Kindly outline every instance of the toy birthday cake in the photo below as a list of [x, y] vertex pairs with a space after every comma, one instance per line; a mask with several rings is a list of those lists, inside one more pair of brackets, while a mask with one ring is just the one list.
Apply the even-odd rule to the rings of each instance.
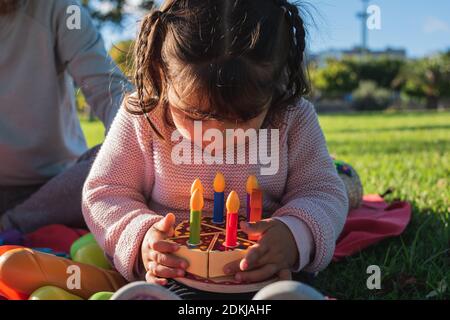
[[[237, 241], [236, 246], [232, 248], [226, 247], [226, 232], [225, 225], [216, 225], [212, 222], [212, 218], [204, 217], [201, 224], [200, 244], [196, 246], [189, 245], [189, 221], [186, 220], [178, 225], [175, 230], [175, 235], [171, 240], [181, 245], [180, 249], [176, 253], [176, 255], [185, 258], [189, 263], [188, 272], [194, 275], [205, 278], [214, 278], [224, 276], [223, 267], [227, 264], [234, 261], [242, 259], [245, 255], [248, 248], [256, 243], [248, 239], [247, 235], [238, 229]], [[240, 217], [241, 222], [246, 218]]]
[[223, 175], [218, 173], [214, 182], [214, 217], [202, 217], [201, 212], [203, 205], [203, 187], [198, 179], [194, 181], [191, 190], [191, 199], [190, 203], [191, 211], [190, 219], [182, 222], [175, 227], [174, 236], [169, 240], [180, 244], [180, 249], [174, 254], [187, 260], [189, 264], [187, 272], [193, 276], [208, 279], [216, 279], [225, 276], [223, 269], [226, 264], [244, 258], [249, 247], [257, 243], [255, 238], [249, 239], [248, 235], [239, 228], [239, 221], [257, 221], [261, 219], [262, 209], [262, 193], [258, 188], [256, 177], [251, 176], [247, 183], [248, 196], [247, 217], [239, 216], [238, 213], [240, 205], [239, 198], [235, 191], [231, 191], [226, 202], [226, 219], [224, 219], [224, 196], [223, 192], [225, 187]]

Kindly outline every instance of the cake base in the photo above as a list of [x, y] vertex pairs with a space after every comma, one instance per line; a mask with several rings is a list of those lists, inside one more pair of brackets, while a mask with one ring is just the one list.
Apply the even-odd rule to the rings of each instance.
[[198, 277], [193, 277], [189, 274], [187, 277], [174, 279], [175, 281], [192, 288], [203, 291], [215, 293], [224, 293], [228, 294], [245, 293], [255, 292], [260, 290], [264, 287], [274, 282], [278, 281], [278, 278], [276, 277], [261, 282], [249, 283], [240, 283], [236, 282], [232, 276], [219, 277], [207, 279]]

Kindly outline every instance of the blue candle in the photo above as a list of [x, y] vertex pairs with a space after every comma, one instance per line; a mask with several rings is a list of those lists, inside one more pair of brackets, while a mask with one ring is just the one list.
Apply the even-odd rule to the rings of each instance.
[[213, 223], [220, 224], [224, 223], [224, 197], [225, 181], [224, 177], [222, 173], [218, 172], [214, 180], [214, 198], [213, 219]]

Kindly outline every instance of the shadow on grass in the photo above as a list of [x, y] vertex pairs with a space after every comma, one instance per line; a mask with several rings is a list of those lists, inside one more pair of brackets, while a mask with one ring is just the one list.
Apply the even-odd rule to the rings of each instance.
[[[428, 299], [450, 299], [450, 290], [441, 291], [443, 284], [450, 285], [450, 275], [448, 266], [450, 265], [449, 234], [448, 223], [443, 222], [440, 216], [443, 213], [425, 209], [419, 210], [413, 203], [413, 213], [411, 222], [403, 234], [398, 237], [386, 239], [379, 243], [365, 249], [359, 253], [335, 263], [331, 263], [329, 267], [314, 278], [304, 276], [303, 280], [328, 296], [340, 299]], [[367, 285], [368, 276], [367, 268], [372, 265], [378, 265], [381, 270], [381, 290], [368, 290]]]
[[380, 155], [381, 154], [385, 155], [392, 154], [406, 153], [410, 154], [415, 153], [430, 152], [430, 151], [443, 153], [448, 151], [450, 144], [449, 140], [439, 139], [432, 141], [418, 141], [414, 139], [407, 139], [395, 140], [393, 136], [392, 142], [378, 141], [375, 139], [371, 139], [363, 142], [359, 141], [347, 141], [328, 139], [328, 144], [331, 150], [340, 150], [339, 154], [344, 154], [347, 149], [351, 154], [357, 149], [359, 153]]
[[373, 133], [380, 132], [378, 133], [393, 132], [418, 131], [422, 131], [427, 130], [425, 131], [442, 130], [450, 130], [450, 125], [428, 125], [426, 126], [407, 126], [399, 127], [377, 128], [348, 128], [342, 129], [328, 130], [329, 133]]

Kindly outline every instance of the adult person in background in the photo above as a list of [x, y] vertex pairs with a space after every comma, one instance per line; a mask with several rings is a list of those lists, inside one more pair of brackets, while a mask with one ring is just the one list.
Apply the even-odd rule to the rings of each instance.
[[[126, 92], [131, 91], [132, 87], [107, 54], [103, 41], [87, 12], [75, 0], [0, 0], [0, 230], [17, 229], [23, 232], [30, 232], [49, 224], [62, 224], [73, 227], [84, 227], [81, 209], [81, 195], [82, 187], [98, 148], [88, 150], [77, 116], [75, 98], [75, 85], [80, 88], [94, 112], [108, 130]], [[74, 11], [68, 10], [71, 5], [78, 5], [80, 9], [80, 28], [75, 28], [67, 23]]]

